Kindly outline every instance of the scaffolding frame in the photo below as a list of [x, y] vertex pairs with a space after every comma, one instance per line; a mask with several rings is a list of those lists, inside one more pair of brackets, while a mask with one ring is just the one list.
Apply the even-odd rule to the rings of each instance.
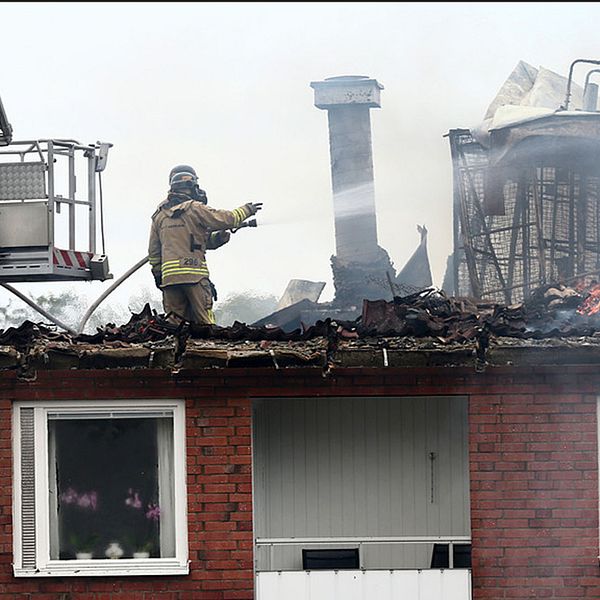
[[[492, 168], [488, 149], [478, 143], [468, 129], [453, 129], [448, 134], [453, 164], [453, 225], [454, 245], [453, 282], [455, 295], [472, 296], [480, 300], [510, 304], [524, 300], [534, 289], [543, 284], [593, 278], [600, 272], [600, 163], [588, 160], [578, 160], [577, 154], [568, 157], [545, 155], [499, 170]], [[502, 197], [502, 214], [489, 214], [486, 198], [493, 179]]]

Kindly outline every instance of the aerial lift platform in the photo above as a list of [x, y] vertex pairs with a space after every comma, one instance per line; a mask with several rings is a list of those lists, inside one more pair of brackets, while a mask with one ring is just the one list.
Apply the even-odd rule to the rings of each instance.
[[[96, 252], [96, 242], [99, 189], [100, 210], [102, 201], [101, 173], [105, 169], [109, 150], [112, 144], [98, 142], [87, 146], [70, 139], [48, 139], [12, 141], [12, 129], [0, 100], [0, 283], [17, 282], [37, 282], [111, 279], [106, 254]], [[78, 188], [78, 178], [85, 179], [81, 195]], [[59, 230], [63, 233], [64, 242], [58, 246]], [[76, 240], [76, 236], [87, 239], [82, 243]]]

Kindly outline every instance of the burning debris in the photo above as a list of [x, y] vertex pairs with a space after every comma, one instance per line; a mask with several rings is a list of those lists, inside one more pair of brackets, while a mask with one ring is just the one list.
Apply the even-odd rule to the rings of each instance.
[[404, 298], [395, 298], [392, 303], [365, 301], [362, 318], [357, 330], [363, 336], [375, 335], [391, 336], [434, 337], [446, 344], [474, 340], [482, 335], [528, 339], [558, 338], [595, 335], [600, 332], [600, 285], [582, 292], [563, 285], [547, 285], [537, 289], [525, 302], [507, 306], [493, 303], [476, 302], [471, 299], [447, 297], [443, 292], [432, 289]]
[[588, 291], [588, 294], [586, 298], [577, 309], [577, 313], [583, 315], [597, 315], [600, 311], [600, 285], [596, 284], [592, 289]]

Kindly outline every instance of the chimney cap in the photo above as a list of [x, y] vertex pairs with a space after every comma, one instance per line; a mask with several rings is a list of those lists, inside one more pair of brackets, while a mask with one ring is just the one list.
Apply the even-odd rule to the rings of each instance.
[[350, 105], [361, 105], [370, 108], [378, 108], [381, 106], [380, 101], [380, 90], [385, 89], [377, 80], [362, 75], [345, 75], [341, 76], [329, 77], [322, 81], [311, 82], [310, 85], [315, 91], [315, 98], [314, 102], [316, 107], [322, 109], [329, 109], [337, 106]]
[[369, 79], [369, 77], [368, 76], [360, 75], [341, 75], [343, 76], [338, 76], [328, 77], [323, 80], [325, 81], [351, 81]]

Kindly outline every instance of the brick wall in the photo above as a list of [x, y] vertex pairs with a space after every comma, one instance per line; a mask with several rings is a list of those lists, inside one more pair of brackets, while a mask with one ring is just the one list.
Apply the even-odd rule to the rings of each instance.
[[484, 392], [470, 395], [470, 462], [474, 600], [493, 599], [557, 598], [577, 600], [600, 597], [600, 570], [598, 562], [598, 470], [597, 453], [596, 394], [589, 391], [600, 390], [596, 375], [531, 372], [527, 383], [492, 385]]
[[[480, 373], [468, 368], [339, 368], [325, 378], [319, 368], [291, 369], [211, 369], [173, 374], [159, 370], [130, 370], [38, 372], [35, 381], [18, 380], [14, 372], [0, 371], [0, 599], [88, 600], [248, 600], [253, 599], [251, 463], [251, 405], [252, 397], [468, 395], [469, 401], [474, 600], [513, 598], [600, 598], [600, 570], [598, 566], [598, 508], [596, 418], [596, 394], [600, 387], [600, 375], [593, 366], [563, 369], [503, 367]], [[16, 578], [12, 577], [11, 472], [11, 405], [13, 400], [36, 399], [186, 398], [190, 572], [189, 576], [72, 578]]]
[[[0, 568], [0, 599], [74, 600], [78, 599], [101, 600], [240, 600], [253, 598], [251, 459], [251, 401], [239, 386], [228, 393], [223, 393], [223, 378], [205, 376], [172, 378], [169, 373], [132, 371], [39, 373], [35, 382], [17, 382], [11, 374], [0, 374]], [[11, 399], [32, 399], [157, 398], [186, 398], [187, 476], [190, 574], [186, 576], [16, 578], [12, 576], [11, 481]]]
[[189, 582], [197, 591], [193, 598], [215, 598], [244, 599], [253, 597], [253, 556], [251, 474], [251, 401], [247, 398], [224, 398], [188, 398], [187, 403], [188, 486], [189, 549], [191, 561]]

